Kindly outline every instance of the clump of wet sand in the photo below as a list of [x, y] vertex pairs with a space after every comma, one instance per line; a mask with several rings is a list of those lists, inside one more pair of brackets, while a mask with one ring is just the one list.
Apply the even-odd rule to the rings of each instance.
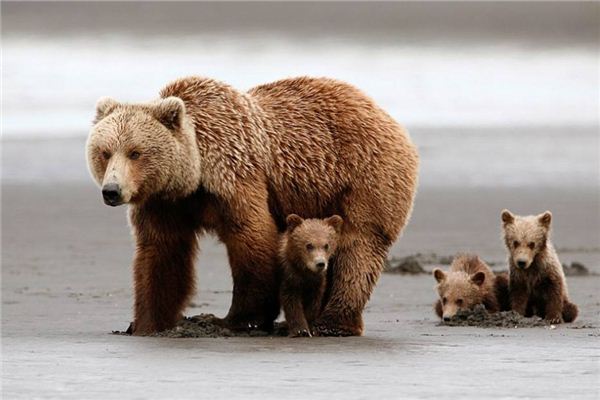
[[568, 265], [564, 263], [562, 264], [564, 272], [566, 276], [587, 276], [591, 274], [590, 270], [584, 265], [579, 262], [575, 261]]
[[[212, 314], [202, 314], [194, 316], [182, 318], [174, 328], [157, 333], [151, 336], [159, 337], [176, 338], [208, 338], [231, 337], [256, 337], [279, 336], [287, 336], [288, 332], [285, 324], [276, 322], [273, 331], [269, 332], [257, 329], [239, 330], [232, 330], [222, 326], [217, 321], [219, 320]], [[126, 335], [131, 335], [131, 325], [126, 332], [114, 331], [113, 334]]]
[[525, 317], [514, 311], [506, 311], [494, 313], [489, 313], [483, 305], [478, 305], [471, 310], [465, 311], [460, 311], [449, 321], [442, 322], [441, 325], [446, 326], [469, 326], [489, 328], [519, 328], [542, 327], [551, 326], [548, 322], [537, 316], [529, 317]]

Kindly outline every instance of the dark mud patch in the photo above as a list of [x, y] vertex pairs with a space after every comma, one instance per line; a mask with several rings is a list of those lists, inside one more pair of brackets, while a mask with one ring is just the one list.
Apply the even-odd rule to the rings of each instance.
[[562, 264], [565, 275], [566, 276], [586, 276], [593, 275], [593, 273], [583, 264], [579, 262], [575, 261], [568, 265], [564, 263]]
[[449, 321], [441, 323], [440, 326], [468, 326], [488, 328], [520, 328], [543, 327], [547, 327], [551, 326], [548, 322], [539, 317], [525, 317], [514, 311], [508, 311], [493, 313], [489, 313], [483, 305], [479, 305], [470, 311], [460, 311]]
[[386, 260], [383, 272], [387, 273], [398, 274], [426, 274], [427, 272], [423, 267], [423, 265], [416, 256], [409, 256], [405, 257], [399, 258], [394, 258]]
[[[273, 336], [278, 337], [283, 336], [287, 336], [288, 332], [287, 327], [282, 323], [275, 323], [274, 330], [270, 332], [257, 329], [239, 330], [232, 330], [225, 327], [218, 323], [218, 319], [212, 314], [201, 314], [196, 316], [186, 317], [178, 322], [174, 328], [151, 335], [155, 337], [180, 338], [209, 338], [232, 337], [264, 337]], [[113, 331], [112, 333], [118, 335], [131, 335], [131, 325], [127, 331]]]
[[[430, 272], [423, 267], [428, 266], [450, 266], [455, 256], [440, 255], [433, 253], [417, 253], [403, 257], [393, 257], [385, 261], [385, 263], [383, 272], [397, 274], [429, 274]], [[487, 264], [492, 267], [499, 265], [499, 263], [486, 261]]]

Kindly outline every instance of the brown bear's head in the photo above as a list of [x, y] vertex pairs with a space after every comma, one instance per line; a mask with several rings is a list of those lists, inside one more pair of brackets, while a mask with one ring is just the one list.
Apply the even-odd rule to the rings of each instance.
[[433, 271], [434, 277], [438, 283], [436, 287], [442, 306], [442, 318], [446, 321], [450, 319], [459, 311], [472, 309], [474, 306], [483, 302], [484, 286], [486, 279], [486, 274], [480, 271], [472, 274], [462, 271], [455, 271], [445, 272], [438, 268]]
[[302, 219], [299, 215], [291, 214], [286, 218], [287, 226], [284, 236], [281, 252], [285, 262], [295, 267], [304, 268], [315, 273], [324, 273], [327, 269], [329, 261], [336, 250], [338, 242], [338, 237], [341, 232], [343, 221], [341, 217], [337, 215], [324, 219]]
[[551, 228], [552, 214], [548, 211], [536, 216], [521, 216], [515, 215], [504, 209], [501, 215], [502, 219], [504, 239], [505, 243], [510, 255], [510, 263], [511, 267], [523, 270], [529, 269], [537, 255], [546, 248]]
[[96, 182], [101, 186], [104, 202], [109, 205], [115, 206], [127, 203], [137, 203], [155, 195], [170, 198], [176, 198], [188, 195], [198, 188], [200, 177], [199, 157], [193, 125], [186, 113], [186, 109], [182, 100], [176, 97], [169, 97], [145, 104], [123, 104], [109, 98], [101, 98], [97, 104], [96, 117], [87, 142], [87, 157], [89, 169]]

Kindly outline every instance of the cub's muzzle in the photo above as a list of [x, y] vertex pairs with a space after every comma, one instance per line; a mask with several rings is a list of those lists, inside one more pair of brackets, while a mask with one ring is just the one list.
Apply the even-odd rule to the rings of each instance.
[[105, 204], [112, 206], [117, 206], [123, 204], [122, 192], [120, 186], [115, 183], [108, 183], [102, 187], [102, 194]]

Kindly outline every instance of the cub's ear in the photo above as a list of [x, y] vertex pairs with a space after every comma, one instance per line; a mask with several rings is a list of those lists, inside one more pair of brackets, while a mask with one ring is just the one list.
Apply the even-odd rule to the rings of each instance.
[[302, 224], [303, 220], [301, 217], [295, 214], [289, 214], [286, 219], [287, 229], [290, 233], [291, 232], [297, 227]]
[[479, 286], [483, 285], [483, 284], [485, 281], [485, 273], [480, 271], [470, 276], [470, 280], [475, 284]]
[[438, 283], [440, 283], [445, 280], [446, 276], [446, 274], [439, 268], [435, 268], [433, 271], [434, 278], [435, 278]]
[[170, 130], [174, 130], [178, 129], [182, 126], [183, 118], [186, 112], [184, 101], [177, 97], [172, 96], [160, 100], [155, 106], [153, 110], [153, 114], [155, 118]]
[[505, 209], [504, 209], [501, 214], [502, 222], [503, 220], [504, 225], [512, 224], [514, 221], [515, 217], [509, 210]]
[[334, 215], [325, 219], [325, 223], [329, 225], [334, 228], [334, 229], [338, 234], [342, 232], [341, 231], [343, 223], [343, 219], [338, 215]]
[[101, 97], [96, 104], [96, 115], [93, 122], [95, 124], [107, 116], [114, 111], [119, 104], [117, 101], [112, 98], [108, 97]]
[[552, 216], [551, 212], [549, 211], [545, 211], [545, 212], [539, 215], [538, 218], [539, 223], [546, 228], [549, 228], [551, 224]]

